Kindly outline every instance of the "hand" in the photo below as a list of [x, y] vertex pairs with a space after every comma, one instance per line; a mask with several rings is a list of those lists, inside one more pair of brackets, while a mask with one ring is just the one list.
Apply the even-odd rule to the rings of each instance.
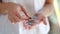
[[46, 18], [44, 15], [40, 14], [38, 14], [38, 16], [39, 20], [43, 22], [44, 25], [47, 25]]
[[26, 27], [24, 28], [30, 30], [35, 28], [38, 27], [38, 26], [40, 22], [39, 20], [35, 20], [31, 19], [29, 20], [25, 20], [27, 21], [23, 22], [23, 26]]
[[[21, 5], [20, 5], [13, 3], [9, 3], [5, 4], [7, 5], [8, 16], [9, 20], [13, 23], [16, 23], [26, 19], [29, 19], [29, 15], [26, 9], [26, 8]], [[26, 15], [24, 16], [23, 14], [23, 17], [21, 13], [22, 12]]]
[[40, 23], [44, 23], [42, 24], [47, 25], [45, 16], [44, 16], [40, 14], [41, 15], [36, 16], [38, 17], [38, 21], [36, 18], [35, 20], [33, 19], [28, 20], [23, 23], [26, 30], [27, 29], [33, 29], [39, 26]]

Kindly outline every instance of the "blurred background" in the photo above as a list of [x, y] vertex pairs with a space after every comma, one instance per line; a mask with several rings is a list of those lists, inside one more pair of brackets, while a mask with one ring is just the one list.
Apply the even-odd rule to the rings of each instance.
[[51, 29], [49, 33], [50, 34], [60, 34], [60, 0], [54, 0], [53, 5], [54, 3], [54, 11], [49, 17], [49, 18]]

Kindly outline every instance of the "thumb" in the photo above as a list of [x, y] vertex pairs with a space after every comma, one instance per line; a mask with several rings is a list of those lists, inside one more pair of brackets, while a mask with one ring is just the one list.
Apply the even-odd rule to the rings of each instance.
[[43, 24], [46, 25], [47, 25], [47, 23], [46, 18], [42, 18]]

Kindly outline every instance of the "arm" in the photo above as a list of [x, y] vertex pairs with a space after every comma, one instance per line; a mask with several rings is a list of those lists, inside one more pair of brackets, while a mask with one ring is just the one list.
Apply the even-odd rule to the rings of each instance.
[[52, 3], [53, 5], [52, 0], [47, 0], [45, 5], [38, 13], [39, 15], [42, 14], [47, 17], [53, 12], [53, 7]]
[[5, 14], [9, 12], [7, 10], [6, 12], [6, 7], [7, 7], [4, 3], [0, 3], [0, 14]]
[[1, 2], [3, 1], [1, 0], [0, 1], [0, 14], [4, 14], [8, 12], [6, 11], [5, 10], [4, 8], [6, 8], [5, 4]]

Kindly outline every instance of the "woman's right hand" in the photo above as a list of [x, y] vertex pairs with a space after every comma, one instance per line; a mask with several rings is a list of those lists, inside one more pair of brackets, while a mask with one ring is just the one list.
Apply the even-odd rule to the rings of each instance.
[[[18, 4], [12, 3], [6, 3], [7, 7], [6, 5], [7, 9], [6, 11], [8, 11], [8, 16], [9, 20], [13, 23], [16, 23], [26, 19], [29, 19], [30, 15], [29, 17], [29, 14], [24, 6]], [[26, 15], [24, 16], [23, 14], [23, 17], [21, 12], [22, 12]]]

